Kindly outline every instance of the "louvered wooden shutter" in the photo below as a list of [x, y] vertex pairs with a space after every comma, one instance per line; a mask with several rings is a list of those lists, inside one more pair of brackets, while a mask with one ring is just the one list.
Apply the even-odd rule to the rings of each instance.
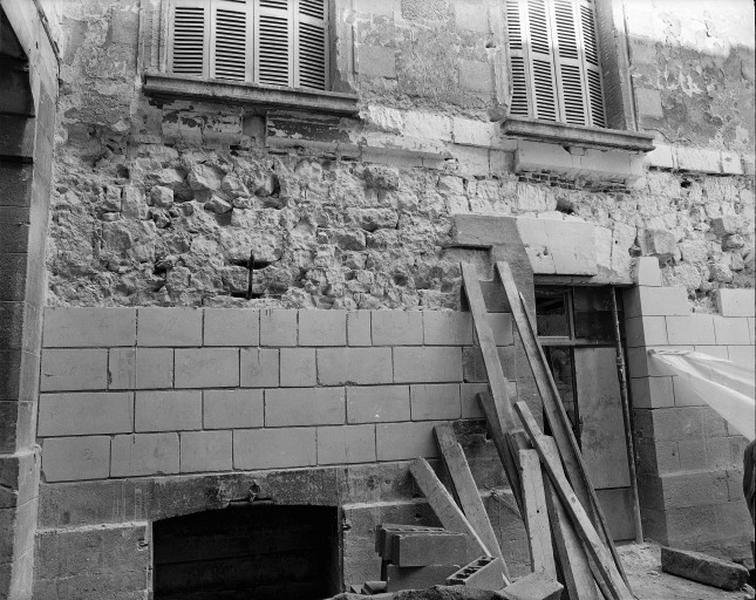
[[262, 84], [293, 87], [293, 65], [294, 61], [293, 34], [293, 10], [295, 0], [257, 0], [258, 4], [255, 19], [255, 49], [257, 81]]
[[525, 31], [527, 36], [524, 40], [528, 48], [531, 69], [530, 80], [533, 92], [534, 117], [543, 120], [556, 121], [558, 116], [557, 89], [555, 82], [553, 52], [551, 40], [551, 30], [548, 7], [545, 0], [527, 0], [527, 9], [524, 15], [527, 25]]
[[510, 64], [511, 91], [510, 114], [518, 116], [530, 116], [529, 107], [531, 103], [529, 96], [530, 88], [528, 84], [528, 77], [526, 67], [526, 61], [523, 44], [521, 11], [523, 6], [520, 0], [506, 0], [505, 8], [506, 12], [507, 36]]
[[586, 71], [587, 80], [590, 121], [593, 126], [600, 127], [606, 127], [606, 121], [600, 62], [599, 61], [598, 36], [596, 29], [596, 20], [594, 6], [592, 0], [579, 0], [580, 22], [585, 60], [584, 64]]
[[211, 55], [210, 63], [212, 68], [211, 77], [240, 81], [252, 81], [251, 51], [251, 8], [253, 0], [212, 0], [212, 13], [211, 26], [212, 32]]
[[205, 0], [174, 0], [170, 6], [169, 23], [169, 42], [170, 46], [169, 61], [169, 68], [172, 73], [191, 76], [207, 77], [209, 72], [210, 10], [209, 3]]
[[328, 74], [327, 14], [326, 0], [297, 0], [296, 25], [296, 72], [295, 85], [322, 90], [326, 89]]

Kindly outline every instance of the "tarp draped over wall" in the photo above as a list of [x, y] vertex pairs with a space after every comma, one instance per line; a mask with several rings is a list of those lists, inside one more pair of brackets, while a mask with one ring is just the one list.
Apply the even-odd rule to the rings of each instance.
[[752, 442], [756, 436], [756, 410], [754, 378], [754, 366], [749, 368], [724, 359], [693, 351], [673, 350], [648, 350], [650, 360], [662, 364], [678, 378], [675, 380], [676, 396], [679, 389], [685, 397], [698, 400], [709, 405], [726, 420], [728, 424]]

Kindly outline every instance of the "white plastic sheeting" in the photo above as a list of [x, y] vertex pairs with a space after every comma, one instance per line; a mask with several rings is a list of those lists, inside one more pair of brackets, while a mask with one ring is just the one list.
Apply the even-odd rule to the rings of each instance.
[[754, 378], [754, 367], [748, 368], [724, 359], [693, 351], [659, 349], [647, 351], [651, 360], [660, 362], [673, 375], [677, 376], [675, 383], [675, 394], [682, 394], [691, 399], [696, 399], [709, 405], [727, 421], [729, 425], [752, 442], [756, 436], [756, 408]]

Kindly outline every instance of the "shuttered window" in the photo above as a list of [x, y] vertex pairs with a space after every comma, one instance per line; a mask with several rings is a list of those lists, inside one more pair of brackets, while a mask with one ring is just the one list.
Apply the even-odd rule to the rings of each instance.
[[168, 67], [172, 73], [191, 76], [286, 87], [299, 87], [323, 90], [327, 89], [329, 80], [328, 0], [170, 0], [169, 21]]
[[510, 105], [510, 115], [583, 126], [606, 127], [606, 121], [597, 40], [596, 21], [593, 0], [505, 0], [505, 6], [512, 95]]

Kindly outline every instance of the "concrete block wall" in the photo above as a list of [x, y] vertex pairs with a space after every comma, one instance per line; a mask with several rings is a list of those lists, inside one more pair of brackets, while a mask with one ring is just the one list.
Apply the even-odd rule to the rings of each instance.
[[743, 449], [748, 442], [712, 409], [687, 395], [673, 374], [659, 367], [647, 353], [650, 348], [687, 349], [725, 358], [752, 368], [754, 360], [754, 290], [724, 289], [718, 291], [720, 310], [718, 314], [691, 313], [685, 288], [660, 287], [656, 259], [640, 259], [645, 263], [639, 271], [639, 285], [627, 292], [625, 297], [627, 354], [632, 396], [634, 429], [644, 530], [646, 536], [671, 545], [707, 550], [734, 558], [748, 558], [748, 540], [754, 538], [742, 490]]
[[[398, 461], [437, 455], [431, 428], [440, 421], [483, 417], [474, 395], [486, 387], [480, 356], [472, 347], [472, 324], [468, 313], [449, 312], [152, 308], [48, 308], [45, 319], [41, 373], [38, 435], [42, 448], [42, 477], [47, 483], [185, 473], [294, 468], [307, 466]], [[506, 370], [515, 379], [515, 355], [511, 316], [503, 313], [490, 316]]]

